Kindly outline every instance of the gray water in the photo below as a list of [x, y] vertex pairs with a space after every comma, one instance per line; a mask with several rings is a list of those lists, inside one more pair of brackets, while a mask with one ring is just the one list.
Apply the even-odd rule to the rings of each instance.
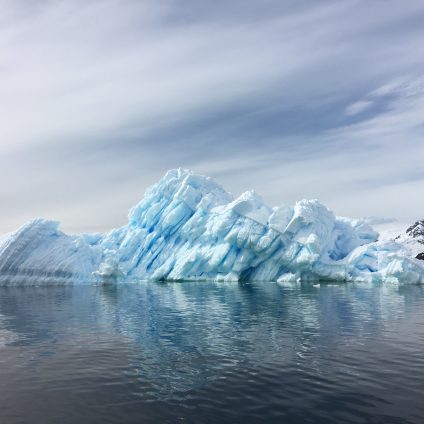
[[282, 286], [276, 283], [209, 283], [185, 282], [169, 284], [147, 283], [101, 286], [0, 288], [0, 423], [7, 423], [205, 423], [424, 423], [424, 291], [418, 286], [310, 285]]

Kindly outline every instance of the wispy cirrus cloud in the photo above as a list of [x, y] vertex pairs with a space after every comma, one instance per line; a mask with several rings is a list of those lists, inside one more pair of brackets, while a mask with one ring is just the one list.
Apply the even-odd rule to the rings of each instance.
[[368, 109], [373, 105], [373, 102], [369, 100], [361, 100], [353, 103], [346, 107], [346, 114], [349, 116], [353, 116], [362, 113]]
[[166, 0], [161, 2], [124, 0], [40, 2], [24, 0], [0, 0], [2, 11], [0, 19], [0, 196], [3, 206], [1, 230], [10, 230], [32, 216], [40, 215], [63, 220], [66, 229], [108, 228], [125, 222], [126, 209], [140, 198], [146, 186], [156, 181], [170, 167], [186, 166], [213, 176], [235, 193], [253, 187], [271, 203], [292, 202], [301, 197], [318, 197], [342, 214], [395, 216], [408, 221], [424, 214], [424, 202], [415, 193], [422, 185], [424, 78], [420, 73], [424, 63], [424, 5], [419, 0], [402, 3], [392, 0], [381, 3], [362, 0], [332, 1], [250, 1], [215, 2]]

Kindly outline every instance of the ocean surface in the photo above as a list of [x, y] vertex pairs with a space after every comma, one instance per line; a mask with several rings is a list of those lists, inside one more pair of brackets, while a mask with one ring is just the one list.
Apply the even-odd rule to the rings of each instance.
[[96, 286], [0, 287], [0, 423], [10, 424], [89, 423], [326, 423], [424, 423], [424, 290], [418, 286], [374, 286], [357, 284], [321, 285], [280, 285], [276, 283], [149, 283]]

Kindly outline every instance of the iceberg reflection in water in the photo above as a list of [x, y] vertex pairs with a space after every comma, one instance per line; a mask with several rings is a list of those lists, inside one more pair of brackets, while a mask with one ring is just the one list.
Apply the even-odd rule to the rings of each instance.
[[364, 285], [329, 285], [262, 283], [147, 283], [98, 286], [0, 287], [0, 420], [8, 423], [21, 422], [41, 423], [102, 422], [136, 423], [143, 422], [269, 422], [329, 423], [350, 422], [402, 423], [419, 422], [424, 413], [422, 394], [424, 390], [424, 359], [422, 353], [424, 338], [424, 292], [420, 286]]

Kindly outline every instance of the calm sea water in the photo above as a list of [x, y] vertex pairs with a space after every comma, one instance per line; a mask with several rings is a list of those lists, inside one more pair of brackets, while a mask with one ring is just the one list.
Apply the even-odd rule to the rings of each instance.
[[424, 291], [421, 287], [368, 286], [360, 285], [282, 286], [276, 283], [206, 283], [187, 282], [170, 284], [143, 283], [131, 285], [0, 288], [0, 423], [21, 423], [244, 423], [424, 423]]

